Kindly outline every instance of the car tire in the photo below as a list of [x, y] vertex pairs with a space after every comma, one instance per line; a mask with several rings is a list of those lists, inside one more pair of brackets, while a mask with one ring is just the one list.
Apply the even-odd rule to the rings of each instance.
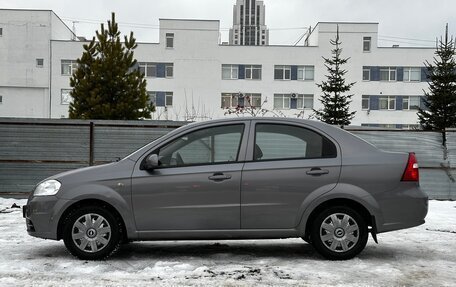
[[63, 237], [65, 245], [69, 252], [80, 259], [87, 260], [103, 260], [114, 254], [120, 247], [124, 233], [120, 220], [114, 214], [104, 207], [96, 206], [88, 206], [73, 210], [69, 213], [64, 222]]
[[366, 222], [360, 214], [351, 208], [343, 206], [335, 206], [324, 210], [317, 215], [312, 223], [310, 237], [314, 248], [324, 257], [331, 260], [345, 260], [353, 258], [361, 252], [366, 246], [368, 238], [368, 228]]

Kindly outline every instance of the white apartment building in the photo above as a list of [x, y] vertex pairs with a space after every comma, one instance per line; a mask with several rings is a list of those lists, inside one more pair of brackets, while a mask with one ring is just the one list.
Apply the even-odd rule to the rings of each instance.
[[[422, 106], [423, 89], [427, 89], [424, 62], [433, 58], [435, 49], [425, 48], [381, 47], [377, 45], [378, 23], [317, 23], [306, 42], [306, 46], [245, 46], [220, 44], [219, 21], [197, 20], [160, 19], [159, 43], [140, 43], [134, 54], [139, 63], [139, 68], [146, 76], [149, 94], [158, 109], [152, 116], [156, 119], [183, 120], [200, 120], [233, 116], [226, 114], [227, 109], [251, 104], [256, 107], [260, 106], [269, 111], [267, 115], [273, 115], [309, 118], [313, 108], [318, 109], [322, 107], [318, 99], [321, 93], [316, 84], [324, 80], [327, 73], [322, 57], [330, 57], [332, 47], [329, 42], [334, 37], [338, 26], [343, 49], [342, 56], [351, 58], [346, 66], [346, 82], [356, 82], [351, 91], [352, 95], [351, 111], [357, 111], [352, 125], [406, 128], [417, 124], [417, 107]], [[72, 32], [52, 11], [20, 10], [0, 10], [0, 117], [68, 118], [68, 108], [71, 101], [69, 80], [73, 70], [77, 68], [76, 59], [82, 55], [84, 41], [75, 40]]]
[[248, 45], [252, 46], [269, 45], [269, 31], [265, 23], [265, 6], [263, 1], [253, 0], [237, 0], [237, 2], [233, 8], [233, 28], [230, 29], [229, 34], [229, 45]]

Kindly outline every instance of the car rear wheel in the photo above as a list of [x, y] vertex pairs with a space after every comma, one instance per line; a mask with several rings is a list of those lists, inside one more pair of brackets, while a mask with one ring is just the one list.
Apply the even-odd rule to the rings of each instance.
[[317, 251], [327, 259], [336, 260], [343, 260], [350, 259], [359, 254], [366, 246], [368, 238], [368, 229], [365, 220], [354, 210], [348, 207], [341, 206], [337, 206], [326, 209], [319, 213], [312, 224], [310, 236], [312, 243]]
[[88, 206], [73, 211], [66, 217], [63, 237], [65, 245], [71, 254], [81, 259], [88, 260], [100, 260], [105, 259], [112, 255], [119, 249], [122, 239], [122, 226], [117, 218], [108, 210], [102, 207], [94, 206]]

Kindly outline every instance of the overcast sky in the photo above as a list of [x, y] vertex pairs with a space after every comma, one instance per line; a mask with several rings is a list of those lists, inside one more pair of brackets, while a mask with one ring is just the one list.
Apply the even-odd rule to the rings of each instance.
[[[396, 44], [403, 46], [434, 46], [435, 39], [444, 33], [445, 23], [449, 24], [450, 34], [456, 35], [456, 0], [450, 0], [334, 0], [264, 0], [266, 7], [266, 23], [270, 31], [270, 44], [279, 44], [292, 45], [305, 32], [304, 27], [314, 26], [319, 21], [379, 22], [380, 45], [389, 46]], [[105, 21], [110, 18], [110, 13], [115, 12], [123, 34], [133, 31], [138, 42], [158, 42], [158, 18], [165, 18], [206, 19], [220, 20], [220, 24], [223, 42], [228, 40], [228, 30], [232, 25], [232, 8], [236, 1], [232, 0], [77, 0], [0, 0], [0, 8], [13, 8], [46, 9], [52, 10], [65, 21], [71, 29], [74, 21], [79, 21], [75, 23], [77, 34], [89, 38], [93, 36], [95, 30], [99, 29], [99, 23]]]

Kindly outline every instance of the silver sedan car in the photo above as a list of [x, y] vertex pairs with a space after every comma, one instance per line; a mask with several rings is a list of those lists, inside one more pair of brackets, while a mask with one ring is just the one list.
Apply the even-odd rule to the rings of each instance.
[[414, 154], [386, 152], [339, 128], [315, 121], [274, 118], [236, 118], [188, 124], [146, 145], [118, 162], [75, 170], [52, 176], [37, 185], [23, 210], [28, 233], [37, 237], [63, 241], [70, 252], [81, 259], [105, 259], [117, 251], [123, 242], [151, 240], [248, 239], [301, 238], [312, 245], [324, 257], [334, 260], [350, 259], [360, 253], [366, 245], [369, 232], [375, 241], [378, 233], [413, 227], [424, 223], [428, 207], [428, 197], [420, 190], [418, 165]]

